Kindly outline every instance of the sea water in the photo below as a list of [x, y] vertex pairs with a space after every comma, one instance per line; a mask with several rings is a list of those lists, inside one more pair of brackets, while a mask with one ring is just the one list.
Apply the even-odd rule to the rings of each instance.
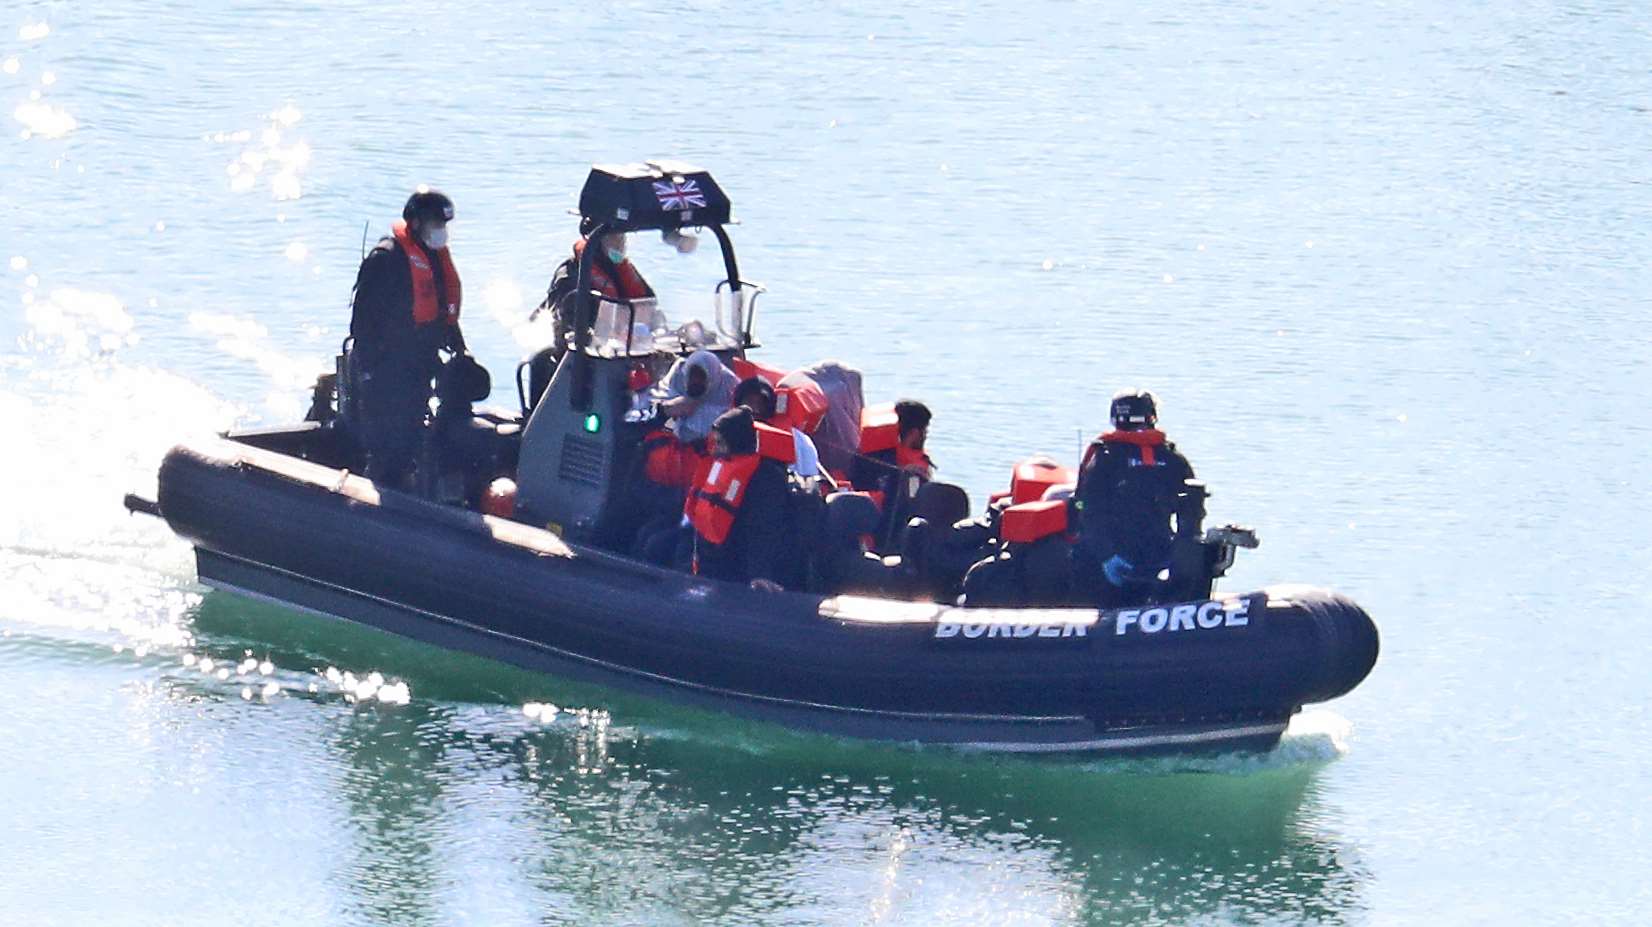
[[[675, 924], [1642, 923], [1648, 910], [1649, 643], [1648, 350], [1652, 39], [1639, 6], [1616, 3], [1289, 3], [681, 4], [79, 3], [12, 1], [0, 20], [0, 710], [0, 923]], [[742, 275], [769, 287], [757, 310], [763, 357], [787, 367], [833, 356], [863, 369], [870, 399], [921, 398], [937, 412], [930, 444], [943, 476], [984, 499], [1032, 452], [1074, 461], [1120, 386], [1154, 389], [1169, 433], [1212, 487], [1211, 517], [1258, 529], [1224, 589], [1295, 580], [1335, 586], [1370, 608], [1385, 635], [1378, 668], [1356, 693], [1304, 713], [1272, 753], [1212, 758], [1031, 762], [818, 738], [580, 687], [200, 588], [187, 545], [119, 506], [124, 491], [152, 492], [156, 461], [173, 441], [233, 425], [296, 420], [344, 335], [361, 244], [381, 236], [415, 183], [434, 183], [456, 200], [451, 246], [465, 282], [465, 335], [510, 405], [509, 371], [544, 332], [524, 323], [576, 231], [569, 210], [591, 162], [678, 156], [710, 167], [734, 200]], [[630, 247], [672, 321], [711, 320], [716, 249], [689, 256], [642, 235]]]

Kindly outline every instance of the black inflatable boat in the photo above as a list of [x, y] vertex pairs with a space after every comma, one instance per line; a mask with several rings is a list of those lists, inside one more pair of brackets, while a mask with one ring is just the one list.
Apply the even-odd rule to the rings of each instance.
[[[519, 485], [510, 519], [441, 500], [441, 469], [421, 459], [420, 490], [408, 492], [378, 486], [364, 478], [350, 436], [347, 362], [304, 425], [239, 433], [177, 447], [163, 460], [155, 502], [128, 497], [128, 507], [159, 516], [195, 547], [202, 582], [538, 670], [796, 727], [858, 737], [1017, 752], [1112, 751], [1266, 748], [1276, 742], [1299, 707], [1348, 693], [1372, 670], [1378, 651], [1377, 630], [1363, 610], [1341, 595], [1303, 586], [1273, 587], [1243, 595], [1213, 595], [1213, 581], [1232, 557], [1228, 540], [1191, 541], [1198, 576], [1178, 576], [1153, 602], [1122, 608], [962, 608], [951, 593], [927, 602], [816, 591], [765, 592], [661, 568], [615, 553], [611, 542], [641, 435], [627, 424], [638, 368], [653, 370], [691, 349], [709, 348], [731, 363], [750, 350], [755, 287], [740, 280], [727, 236], [728, 203], [708, 173], [684, 165], [651, 163], [593, 170], [580, 204], [598, 231], [710, 227], [722, 245], [730, 312], [692, 336], [636, 323], [636, 307], [580, 301], [584, 315], [553, 369], [522, 368], [537, 382], [522, 391], [522, 413], [472, 420], [509, 452], [493, 455], [483, 480], [508, 469]], [[661, 184], [681, 192], [692, 181], [695, 198], [660, 196]], [[626, 324], [603, 327], [602, 313], [622, 313]]]

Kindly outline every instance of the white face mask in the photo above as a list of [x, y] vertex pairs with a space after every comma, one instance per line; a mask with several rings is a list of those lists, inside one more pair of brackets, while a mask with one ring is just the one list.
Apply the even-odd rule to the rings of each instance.
[[441, 249], [446, 247], [448, 242], [448, 230], [444, 226], [437, 228], [425, 228], [422, 237], [425, 244], [432, 249]]

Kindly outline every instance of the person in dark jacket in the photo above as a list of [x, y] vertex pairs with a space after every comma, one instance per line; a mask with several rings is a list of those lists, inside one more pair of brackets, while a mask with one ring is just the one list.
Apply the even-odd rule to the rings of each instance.
[[422, 186], [406, 201], [401, 220], [392, 224], [392, 234], [380, 240], [362, 262], [355, 286], [351, 320], [353, 385], [360, 402], [363, 435], [359, 436], [367, 453], [367, 476], [375, 481], [395, 485], [406, 479], [419, 445], [421, 430], [433, 391], [432, 381], [440, 366], [439, 350], [462, 353], [466, 347], [459, 326], [462, 287], [447, 246], [448, 224], [454, 214], [452, 201], [440, 192]]
[[1169, 568], [1174, 537], [1171, 521], [1185, 482], [1194, 478], [1193, 468], [1157, 428], [1156, 402], [1150, 392], [1128, 389], [1114, 395], [1109, 409], [1114, 430], [1098, 436], [1090, 445], [1081, 465], [1074, 497], [1080, 536], [1073, 553], [1077, 585], [1092, 592], [1103, 608], [1139, 601], [1149, 594], [1161, 571]]
[[822, 477], [823, 472], [820, 467], [818, 450], [810, 437], [806, 433], [783, 420], [776, 422], [777, 393], [773, 386], [760, 376], [753, 376], [739, 382], [734, 390], [733, 401], [735, 405], [744, 407], [751, 411], [756, 421], [773, 425], [788, 433], [792, 437], [793, 451], [788, 470], [805, 479]]
[[[628, 258], [627, 237], [624, 233], [610, 233], [603, 235], [592, 258], [590, 285], [608, 299], [640, 300], [655, 297], [655, 292]], [[553, 344], [559, 357], [573, 334], [574, 293], [577, 287], [578, 265], [584, 251], [591, 246], [590, 234], [595, 229], [591, 219], [587, 218], [581, 221], [579, 238], [574, 242], [572, 254], [555, 269], [545, 297], [535, 312], [551, 311], [554, 322]]]
[[906, 522], [910, 502], [921, 485], [933, 478], [935, 467], [925, 448], [932, 412], [924, 403], [904, 398], [894, 405], [897, 433], [894, 445], [876, 450], [865, 450], [856, 456], [849, 478], [856, 489], [872, 492], [881, 502], [881, 512], [877, 535], [877, 548], [881, 550], [892, 545], [895, 540], [893, 536]]
[[750, 584], [755, 589], [779, 592], [780, 554], [786, 547], [787, 476], [783, 464], [758, 455], [756, 429], [751, 411], [739, 406], [724, 413], [714, 422], [708, 444], [713, 459], [703, 479], [689, 495], [686, 511], [694, 532], [693, 570], [700, 576]]

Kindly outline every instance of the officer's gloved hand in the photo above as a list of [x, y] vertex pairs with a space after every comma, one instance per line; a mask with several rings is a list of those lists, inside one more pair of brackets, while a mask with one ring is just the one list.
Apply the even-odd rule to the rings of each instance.
[[1130, 579], [1135, 569], [1131, 562], [1119, 555], [1113, 555], [1103, 565], [1103, 571], [1108, 582], [1117, 587], [1122, 587]]

